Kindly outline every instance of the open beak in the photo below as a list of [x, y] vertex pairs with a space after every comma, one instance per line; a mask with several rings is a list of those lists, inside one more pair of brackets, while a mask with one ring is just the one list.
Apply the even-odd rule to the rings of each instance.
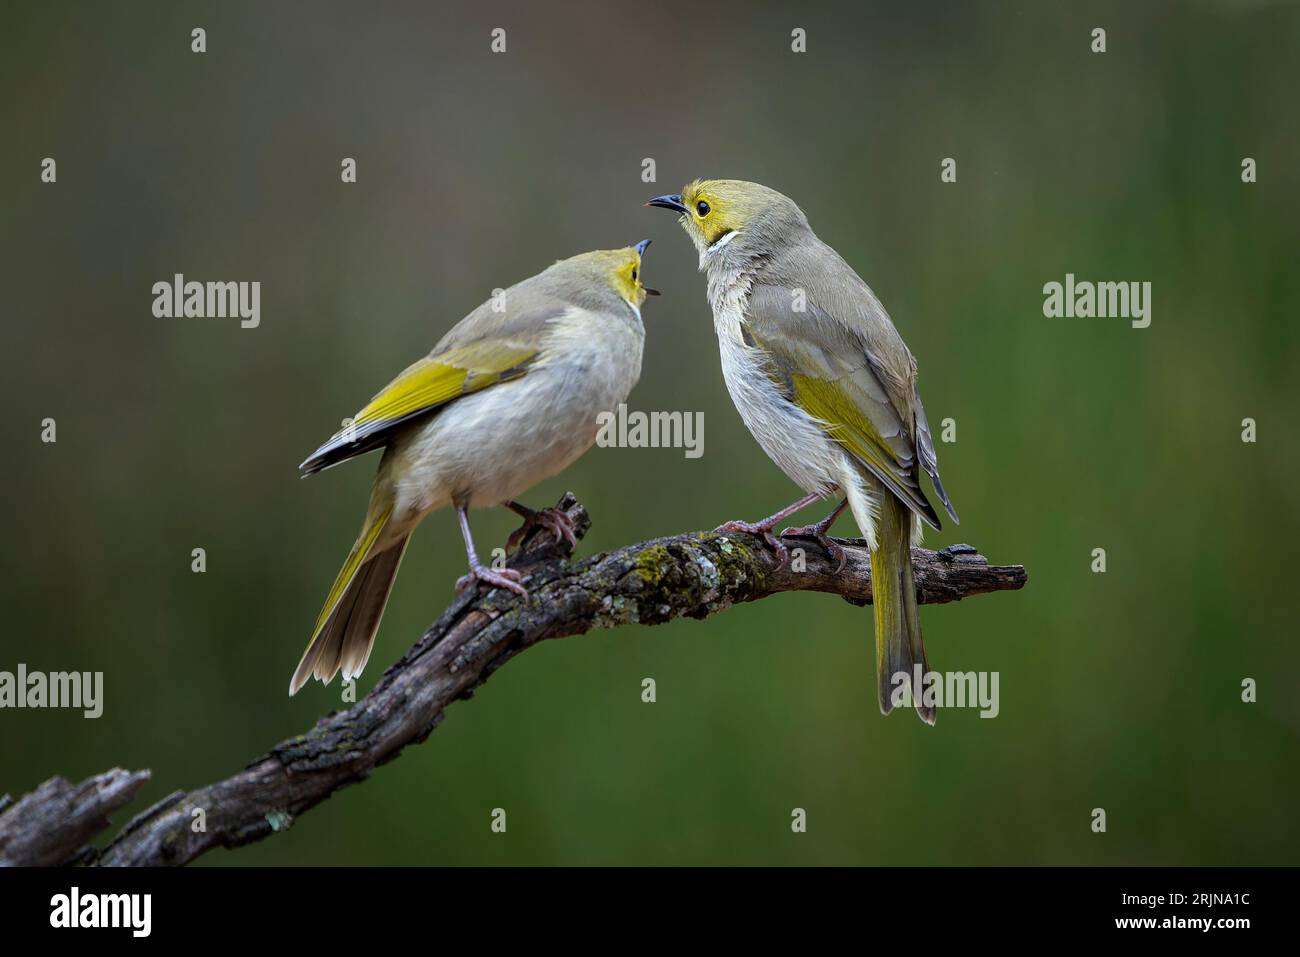
[[645, 203], [646, 206], [653, 206], [668, 209], [680, 213], [684, 213], [688, 210], [682, 202], [682, 198], [680, 194], [666, 194], [652, 198]]
[[[645, 251], [651, 243], [651, 239], [645, 239], [635, 244], [633, 248], [637, 251], [639, 256], [644, 257]], [[660, 296], [660, 291], [647, 287], [642, 284], [643, 289], [647, 295]]]

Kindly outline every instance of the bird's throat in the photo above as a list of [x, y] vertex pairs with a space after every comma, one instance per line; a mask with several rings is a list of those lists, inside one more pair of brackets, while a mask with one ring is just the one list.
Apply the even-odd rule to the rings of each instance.
[[730, 230], [721, 236], [706, 248], [706, 255], [712, 255], [727, 245], [737, 234], [737, 230]]

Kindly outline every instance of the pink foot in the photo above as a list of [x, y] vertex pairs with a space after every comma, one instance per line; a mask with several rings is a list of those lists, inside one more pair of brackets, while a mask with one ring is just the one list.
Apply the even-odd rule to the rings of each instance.
[[715, 533], [737, 532], [760, 536], [775, 554], [779, 565], [784, 565], [788, 559], [788, 548], [771, 532], [775, 524], [745, 522], [741, 520], [731, 520], [714, 529]]
[[811, 525], [783, 529], [781, 533], [782, 537], [810, 538], [818, 542], [829, 558], [837, 563], [835, 571], [837, 575], [842, 570], [847, 560], [847, 556], [843, 548], [826, 534], [826, 530], [821, 523]]
[[541, 527], [551, 532], [556, 543], [566, 539], [570, 546], [576, 546], [577, 540], [573, 522], [565, 511], [552, 507], [536, 510], [511, 502], [506, 505], [524, 518], [524, 523], [509, 536], [506, 543], [507, 551], [517, 546], [534, 528]]
[[458, 595], [474, 584], [480, 582], [495, 588], [500, 588], [511, 591], [526, 598], [528, 593], [526, 588], [520, 584], [521, 575], [519, 571], [507, 568], [497, 571], [479, 565], [470, 567], [469, 573], [457, 580], [455, 588]]
[[781, 536], [811, 538], [817, 541], [830, 558], [837, 562], [836, 574], [842, 570], [847, 560], [847, 556], [843, 548], [828, 536], [829, 529], [847, 505], [846, 499], [826, 518], [816, 523], [804, 526], [782, 529]]

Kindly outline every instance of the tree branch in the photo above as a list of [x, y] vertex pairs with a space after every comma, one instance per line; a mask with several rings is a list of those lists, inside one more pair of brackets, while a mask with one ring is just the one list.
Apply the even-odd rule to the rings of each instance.
[[109, 826], [109, 814], [128, 803], [151, 775], [148, 770], [132, 772], [114, 768], [74, 786], [61, 777], [51, 778], [13, 804], [6, 795], [0, 799], [0, 866], [15, 864], [38, 865], [55, 865], [85, 856], [91, 850], [85, 846], [97, 834]]
[[[282, 742], [232, 777], [189, 792], [177, 792], [135, 817], [99, 855], [75, 853], [106, 822], [104, 815], [127, 801], [150, 772], [112, 771], [83, 783], [75, 794], [100, 793], [99, 781], [114, 776], [117, 788], [97, 801], [67, 799], [68, 784], [55, 777], [0, 815], [0, 863], [42, 864], [76, 859], [103, 865], [181, 865], [216, 846], [238, 847], [289, 827], [298, 816], [430, 735], [451, 702], [467, 697], [506, 661], [540, 641], [633, 623], [656, 625], [680, 617], [704, 618], [738, 604], [789, 591], [821, 591], [861, 605], [871, 601], [869, 558], [860, 540], [842, 540], [848, 560], [840, 572], [811, 540], [787, 539], [789, 547], [803, 549], [802, 561], [780, 567], [758, 538], [742, 534], [689, 533], [644, 542], [571, 562], [568, 545], [553, 543], [549, 532], [534, 531], [509, 563], [522, 571], [530, 594], [526, 600], [500, 590], [471, 589], [457, 598], [365, 698], [347, 710], [326, 715], [307, 733]], [[970, 546], [954, 545], [940, 551], [913, 549], [914, 574], [921, 603], [943, 603], [982, 593], [1023, 587], [1027, 577], [1023, 566], [992, 566]], [[586, 511], [570, 494], [560, 500], [580, 538], [591, 527]], [[205, 828], [193, 829], [201, 809]]]

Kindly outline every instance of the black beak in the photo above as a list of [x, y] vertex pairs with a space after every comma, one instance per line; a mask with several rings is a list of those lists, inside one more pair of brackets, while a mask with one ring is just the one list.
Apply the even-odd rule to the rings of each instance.
[[682, 202], [682, 198], [680, 194], [667, 194], [651, 198], [644, 204], [647, 206], [653, 206], [668, 209], [680, 213], [686, 213], [687, 209]]
[[[635, 244], [633, 247], [637, 251], [639, 256], [644, 256], [646, 250], [651, 243], [651, 239], [645, 239]], [[660, 295], [660, 291], [644, 286], [642, 286], [647, 295], [651, 295], [656, 296]]]

